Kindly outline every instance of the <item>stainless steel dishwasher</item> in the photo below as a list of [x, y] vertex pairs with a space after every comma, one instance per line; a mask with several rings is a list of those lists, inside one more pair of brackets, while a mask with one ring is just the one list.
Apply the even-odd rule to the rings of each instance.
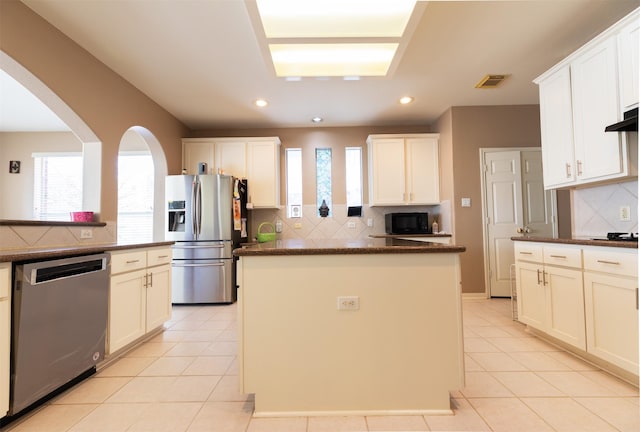
[[11, 388], [9, 415], [14, 415], [77, 378], [95, 372], [95, 365], [104, 358], [108, 307], [109, 273], [109, 255], [98, 254], [15, 265], [13, 289]]

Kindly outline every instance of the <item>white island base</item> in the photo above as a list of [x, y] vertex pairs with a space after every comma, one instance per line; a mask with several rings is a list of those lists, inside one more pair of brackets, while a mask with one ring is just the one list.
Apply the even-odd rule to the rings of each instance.
[[[464, 387], [464, 378], [459, 253], [433, 253], [400, 253], [321, 255], [241, 256], [238, 264], [239, 298], [239, 376], [242, 393], [255, 393], [255, 416], [377, 415], [451, 414], [450, 392]], [[338, 310], [338, 297], [357, 297], [359, 310]]]

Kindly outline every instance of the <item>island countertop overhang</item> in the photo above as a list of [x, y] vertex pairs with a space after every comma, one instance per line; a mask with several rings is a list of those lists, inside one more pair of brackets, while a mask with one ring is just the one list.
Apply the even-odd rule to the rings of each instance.
[[357, 254], [395, 254], [418, 253], [461, 253], [467, 249], [463, 246], [395, 239], [397, 238], [370, 238], [366, 239], [319, 239], [313, 240], [291, 239], [246, 245], [233, 251], [235, 256], [271, 256], [280, 255], [284, 256], [301, 255], [334, 255]]

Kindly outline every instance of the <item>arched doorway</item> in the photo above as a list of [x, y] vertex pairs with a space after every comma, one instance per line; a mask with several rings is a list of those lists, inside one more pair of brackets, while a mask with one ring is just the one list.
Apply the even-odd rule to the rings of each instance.
[[[82, 144], [83, 172], [92, 174], [83, 176], [82, 185], [82, 210], [100, 213], [101, 185], [101, 142], [89, 127], [71, 108], [40, 80], [28, 70], [4, 52], [0, 50], [0, 68], [43, 103], [49, 109], [63, 122]], [[31, 219], [25, 215], [19, 219]], [[76, 208], [68, 211], [81, 210]]]
[[164, 240], [164, 180], [167, 174], [167, 165], [165, 155], [159, 142], [149, 130], [140, 126], [134, 126], [126, 131], [120, 142], [118, 162], [118, 210], [117, 233], [118, 242], [139, 242], [160, 241]]

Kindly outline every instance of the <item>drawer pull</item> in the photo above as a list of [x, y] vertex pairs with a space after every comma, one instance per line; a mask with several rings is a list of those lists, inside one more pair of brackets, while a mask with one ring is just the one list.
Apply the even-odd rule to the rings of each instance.
[[532, 252], [528, 252], [520, 251], [519, 253], [523, 255], [533, 255], [533, 253]]
[[566, 259], [567, 257], [563, 255], [550, 255], [550, 257], [555, 258], [557, 258]]
[[140, 260], [138, 259], [134, 260], [130, 260], [126, 261], [126, 264], [131, 264], [140, 262]]
[[160, 259], [168, 258], [168, 255], [161, 255], [156, 258]]
[[617, 262], [605, 260], [598, 260], [596, 261], [603, 264], [620, 265], [620, 262]]

